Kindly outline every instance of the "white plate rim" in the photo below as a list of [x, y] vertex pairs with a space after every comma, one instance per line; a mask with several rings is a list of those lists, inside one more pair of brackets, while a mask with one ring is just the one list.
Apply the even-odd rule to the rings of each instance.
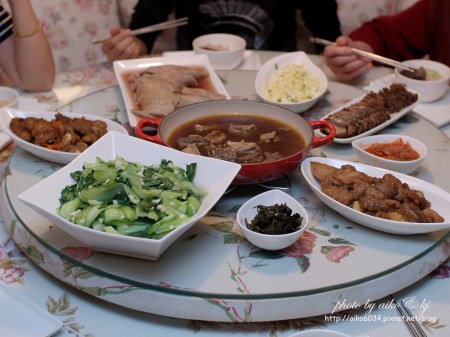
[[[307, 183], [318, 198], [328, 206], [343, 216], [355, 222], [367, 227], [377, 230], [389, 233], [407, 235], [428, 233], [443, 229], [450, 228], [450, 194], [436, 185], [408, 175], [372, 166], [344, 160], [320, 157], [309, 157], [304, 160], [301, 165], [301, 172]], [[336, 201], [322, 192], [319, 181], [312, 175], [310, 167], [311, 161], [315, 161], [337, 167], [348, 164], [354, 166], [357, 170], [376, 177], [381, 177], [385, 174], [389, 173], [408, 185], [413, 189], [417, 189], [423, 191], [424, 195], [432, 203], [431, 208], [438, 212], [445, 219], [443, 223], [418, 223], [394, 221], [379, 218], [359, 212]], [[440, 207], [436, 208], [436, 200], [448, 205], [445, 207]]]
[[[392, 124], [401, 118], [413, 109], [418, 105], [420, 101], [420, 97], [418, 97], [417, 101], [416, 101], [410, 105], [405, 107], [399, 111], [394, 113], [390, 113], [390, 119], [358, 135], [352, 137], [346, 138], [341, 138], [335, 137], [333, 142], [338, 143], [345, 144], [349, 144], [355, 140], [363, 137], [371, 135], [383, 129]], [[321, 119], [323, 120], [335, 113], [345, 108], [362, 100], [364, 96], [366, 96], [368, 92], [356, 98], [337, 108], [326, 115]], [[315, 130], [322, 138], [325, 134], [319, 130]], [[409, 92], [419, 95], [419, 94], [408, 89]]]
[[[16, 317], [27, 324], [33, 326], [34, 332], [37, 333], [39, 332], [41, 337], [47, 337], [54, 334], [62, 327], [63, 323], [52, 315], [21, 294], [10, 289], [7, 285], [0, 281], [0, 292], [7, 296], [14, 303], [13, 305], [21, 308], [15, 308], [20, 310], [20, 316], [17, 311], [10, 307], [6, 311], [2, 312], [2, 316], [6, 315], [13, 319]], [[24, 316], [27, 312], [31, 314], [30, 316]], [[13, 335], [18, 337], [23, 335]], [[32, 336], [27, 334], [22, 336]]]
[[124, 80], [122, 75], [125, 73], [139, 70], [143, 70], [151, 66], [166, 65], [170, 64], [184, 66], [201, 66], [205, 67], [209, 74], [210, 78], [218, 93], [225, 95], [227, 99], [231, 98], [209, 61], [207, 55], [202, 55], [192, 54], [190, 55], [174, 55], [158, 57], [141, 58], [137, 59], [123, 60], [113, 62], [113, 68], [124, 102], [130, 126], [134, 128], [141, 118], [133, 114], [134, 102], [130, 96], [127, 84]]

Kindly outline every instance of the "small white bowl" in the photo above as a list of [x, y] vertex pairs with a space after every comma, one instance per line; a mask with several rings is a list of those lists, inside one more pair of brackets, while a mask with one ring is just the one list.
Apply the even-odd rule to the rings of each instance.
[[[267, 250], [279, 250], [288, 247], [298, 240], [308, 224], [308, 214], [302, 205], [296, 200], [286, 193], [278, 190], [271, 190], [260, 194], [250, 199], [240, 207], [237, 213], [237, 222], [247, 240], [258, 247]], [[245, 219], [250, 223], [257, 214], [256, 206], [260, 205], [269, 206], [276, 204], [285, 204], [292, 210], [292, 214], [298, 213], [302, 218], [302, 223], [300, 228], [296, 231], [288, 234], [274, 235], [263, 234], [251, 230], [246, 226]]]
[[[326, 76], [311, 60], [304, 52], [290, 52], [273, 58], [263, 64], [257, 74], [255, 80], [255, 88], [259, 98], [266, 102], [283, 107], [295, 112], [304, 112], [313, 106], [325, 93], [328, 87], [328, 80]], [[319, 89], [313, 97], [309, 99], [293, 103], [287, 103], [275, 101], [268, 98], [266, 92], [269, 85], [273, 82], [277, 75], [278, 70], [287, 64], [303, 65], [307, 71], [311, 73], [313, 77], [319, 81], [320, 85]]]
[[300, 331], [288, 336], [289, 337], [350, 337], [349, 335], [342, 333], [330, 330], [324, 329], [307, 329], [309, 330]]
[[[26, 151], [42, 159], [61, 164], [65, 164], [69, 163], [77, 157], [78, 157], [79, 153], [75, 153], [53, 150], [34, 144], [23, 139], [16, 135], [10, 128], [10, 123], [12, 119], [16, 117], [21, 118], [33, 117], [38, 118], [43, 118], [47, 120], [51, 120], [55, 119], [56, 112], [42, 111], [38, 112], [17, 110], [17, 109], [8, 108], [6, 109], [0, 109], [0, 127], [8, 136], [12, 138], [16, 145], [22, 148]], [[73, 118], [79, 118], [84, 117], [89, 120], [99, 120], [105, 122], [107, 125], [107, 130], [119, 132], [125, 134], [129, 134], [123, 126], [116, 122], [99, 116], [73, 113], [67, 114], [63, 113], [63, 115]]]
[[[353, 141], [352, 144], [353, 150], [362, 162], [369, 165], [394, 171], [406, 174], [414, 172], [421, 165], [427, 154], [427, 148], [424, 143], [415, 138], [397, 134], [385, 134], [383, 135], [377, 135], [364, 137]], [[405, 142], [409, 142], [413, 149], [414, 149], [418, 152], [420, 156], [418, 159], [409, 161], [400, 161], [381, 158], [366, 151], [363, 149], [371, 144], [378, 143], [389, 143], [399, 138], [401, 138]]]
[[15, 90], [11, 88], [7, 87], [0, 87], [0, 109], [9, 108], [9, 107], [13, 108], [17, 108], [18, 107], [19, 99], [19, 93]]
[[440, 76], [440, 79], [434, 80], [419, 80], [410, 78], [401, 74], [401, 69], [397, 68], [395, 70], [396, 81], [407, 85], [408, 88], [420, 94], [420, 102], [431, 102], [442, 98], [447, 92], [449, 87], [450, 73], [450, 68], [444, 64], [435, 61], [418, 59], [419, 60], [408, 60], [401, 63], [417, 68], [421, 67], [438, 72]]
[[210, 62], [215, 69], [232, 69], [238, 66], [242, 61], [244, 57], [244, 53], [246, 46], [246, 40], [234, 34], [216, 33], [217, 34], [208, 34], [197, 37], [192, 43], [193, 49], [196, 54], [204, 54], [208, 56]]

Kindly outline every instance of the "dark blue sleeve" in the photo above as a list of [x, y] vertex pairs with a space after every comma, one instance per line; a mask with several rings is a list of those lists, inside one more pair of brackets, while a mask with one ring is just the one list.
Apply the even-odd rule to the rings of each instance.
[[341, 35], [341, 26], [337, 11], [337, 4], [335, 0], [306, 0], [302, 1], [298, 1], [298, 6], [300, 9], [302, 14], [302, 18], [306, 26], [314, 36], [333, 41]]
[[[135, 29], [162, 22], [168, 20], [168, 15], [172, 12], [173, 8], [173, 1], [167, 0], [139, 0], [134, 9], [131, 19], [130, 25], [129, 29]], [[161, 32], [156, 32], [140, 35], [139, 37], [146, 45], [149, 52], [151, 51], [155, 40]]]
[[3, 7], [4, 6], [0, 4], [0, 43], [2, 42], [7, 38], [12, 35], [13, 31], [13, 24], [11, 16]]

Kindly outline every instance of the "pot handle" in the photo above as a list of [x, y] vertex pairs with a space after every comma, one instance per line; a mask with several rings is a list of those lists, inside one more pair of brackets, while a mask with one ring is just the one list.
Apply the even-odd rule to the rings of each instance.
[[336, 130], [334, 126], [331, 122], [323, 120], [319, 120], [317, 121], [309, 121], [309, 124], [313, 127], [314, 131], [316, 129], [320, 129], [325, 128], [329, 130], [329, 132], [326, 136], [322, 137], [319, 137], [315, 135], [312, 144], [312, 148], [314, 148], [322, 146], [332, 142], [333, 141], [335, 136]]
[[160, 119], [145, 118], [138, 121], [138, 123], [135, 128], [135, 132], [137, 136], [138, 137], [142, 139], [156, 143], [161, 145], [165, 145], [158, 133], [157, 134], [152, 136], [152, 135], [147, 134], [144, 130], [144, 128], [149, 127], [155, 128], [156, 130], [159, 126], [161, 121]]

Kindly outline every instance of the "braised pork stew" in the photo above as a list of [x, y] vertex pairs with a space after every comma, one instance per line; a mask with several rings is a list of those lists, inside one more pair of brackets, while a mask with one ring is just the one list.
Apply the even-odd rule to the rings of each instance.
[[214, 115], [199, 118], [186, 123], [173, 130], [166, 141], [169, 146], [185, 152], [211, 157], [243, 164], [270, 162], [291, 156], [305, 148], [306, 144], [302, 135], [294, 129], [280, 121], [259, 116], [235, 113]]

